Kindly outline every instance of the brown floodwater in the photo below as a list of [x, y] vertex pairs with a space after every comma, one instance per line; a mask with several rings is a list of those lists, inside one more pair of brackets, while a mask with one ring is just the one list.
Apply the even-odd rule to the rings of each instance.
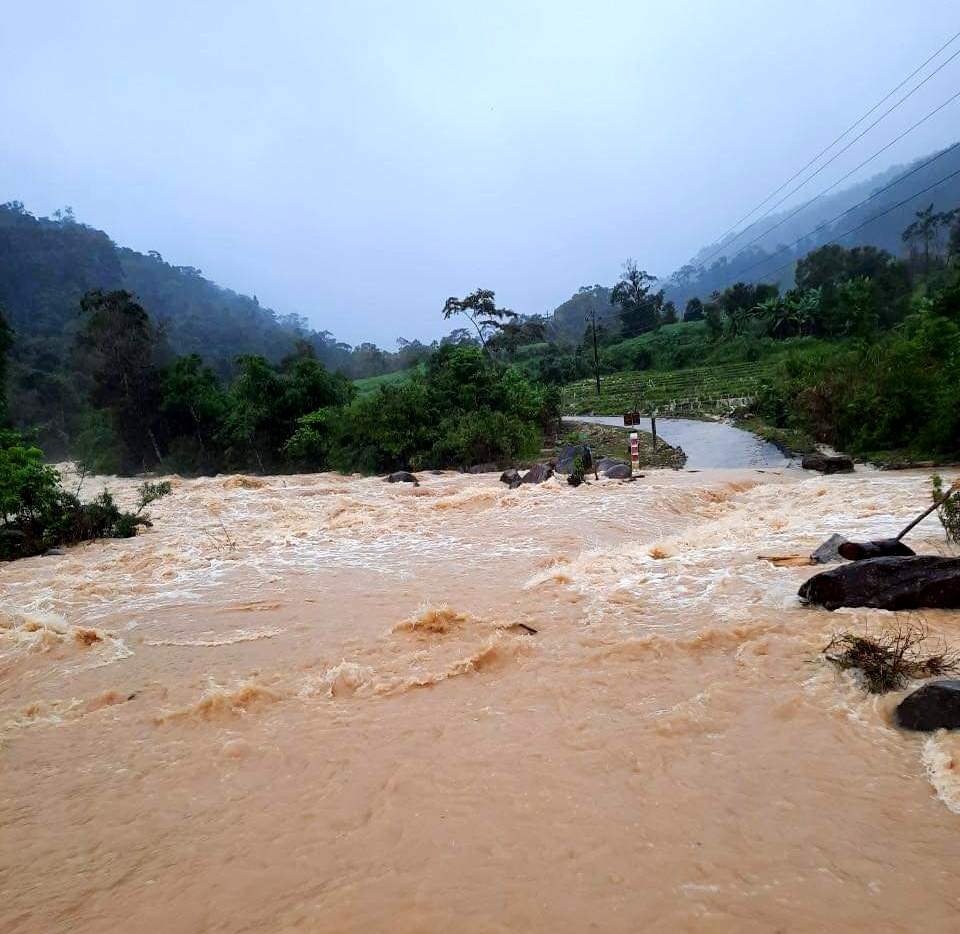
[[[902, 693], [872, 698], [818, 657], [822, 646], [839, 628], [873, 629], [920, 617], [861, 610], [832, 613], [799, 605], [795, 592], [813, 568], [775, 568], [757, 555], [809, 551], [835, 530], [858, 538], [892, 536], [930, 497], [925, 475], [869, 473], [827, 478], [788, 471], [654, 472], [634, 483], [603, 481], [575, 489], [556, 481], [509, 491], [493, 476], [423, 475], [420, 488], [338, 476], [173, 478], [174, 493], [151, 509], [156, 525], [134, 540], [98, 542], [0, 567], [0, 926], [3, 932], [496, 931], [947, 931], [960, 927], [960, 738], [901, 733], [889, 718]], [[960, 644], [960, 613], [930, 612], [921, 617], [932, 631]], [[950, 554], [935, 517], [912, 534], [917, 548]], [[133, 499], [133, 481], [109, 480], [123, 502]]]

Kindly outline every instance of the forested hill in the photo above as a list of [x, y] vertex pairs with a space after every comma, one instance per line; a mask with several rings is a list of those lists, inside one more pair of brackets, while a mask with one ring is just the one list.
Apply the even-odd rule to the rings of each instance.
[[[696, 297], [706, 300], [715, 290], [723, 290], [738, 281], [779, 283], [783, 289], [792, 286], [794, 261], [830, 241], [849, 247], [868, 245], [884, 248], [895, 255], [905, 255], [911, 246], [903, 241], [903, 231], [917, 219], [917, 213], [932, 204], [934, 212], [950, 211], [960, 205], [960, 173], [960, 155], [960, 143], [923, 157], [906, 166], [894, 167], [866, 181], [821, 198], [799, 211], [795, 207], [770, 215], [749, 228], [727, 238], [724, 243], [702, 248], [690, 262], [661, 283], [668, 298], [682, 308], [689, 298]], [[808, 197], [812, 198], [820, 186], [813, 184]]]
[[258, 353], [276, 361], [293, 350], [297, 339], [308, 339], [324, 362], [333, 368], [347, 366], [352, 348], [336, 342], [329, 334], [309, 331], [304, 320], [294, 315], [283, 316], [259, 304], [257, 299], [224, 289], [202, 276], [197, 268], [170, 265], [156, 252], [144, 254], [116, 245], [104, 232], [75, 221], [71, 213], [57, 212], [53, 218], [34, 217], [18, 202], [0, 205], [0, 302], [16, 334], [14, 361], [21, 367], [36, 367], [48, 374], [57, 367], [50, 364], [68, 354], [78, 322], [80, 297], [90, 289], [125, 289], [135, 294], [154, 319], [162, 325], [170, 349], [179, 354], [198, 352], [214, 368], [225, 373], [239, 354]]

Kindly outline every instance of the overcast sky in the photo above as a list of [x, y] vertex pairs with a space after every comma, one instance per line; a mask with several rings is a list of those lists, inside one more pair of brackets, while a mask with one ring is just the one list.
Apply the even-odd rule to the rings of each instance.
[[[483, 0], [186, 2], [0, 0], [0, 201], [19, 199], [38, 215], [71, 204], [80, 220], [106, 230], [119, 244], [153, 250], [284, 312], [296, 311], [351, 343], [370, 339], [390, 348], [398, 336], [432, 338], [450, 329], [439, 313], [446, 297], [482, 286], [496, 290], [498, 301], [524, 313], [547, 312], [584, 284], [613, 283], [626, 256], [665, 276], [728, 227], [901, 80], [960, 27], [957, 0], [625, 0], [618, 2]], [[960, 88], [960, 57], [811, 185], [812, 195]], [[960, 101], [877, 161], [869, 174], [958, 138]]]

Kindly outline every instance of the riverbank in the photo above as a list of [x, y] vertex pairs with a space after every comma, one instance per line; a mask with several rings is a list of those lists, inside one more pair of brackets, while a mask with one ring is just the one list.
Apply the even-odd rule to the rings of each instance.
[[[568, 444], [588, 444], [598, 460], [604, 457], [614, 458], [629, 464], [631, 460], [629, 439], [630, 429], [623, 426], [591, 423], [575, 418], [563, 419], [566, 433], [558, 443], [558, 449]], [[670, 444], [660, 437], [655, 444], [652, 432], [636, 429], [638, 444], [639, 469], [654, 469], [658, 468], [679, 469], [685, 465], [687, 457], [682, 448]]]
[[[868, 610], [844, 617], [798, 604], [796, 592], [813, 568], [774, 568], [757, 554], [807, 553], [835, 530], [859, 540], [888, 536], [929, 497], [926, 475], [867, 473], [825, 478], [787, 469], [653, 472], [631, 484], [602, 480], [574, 489], [559, 479], [510, 491], [493, 476], [425, 475], [420, 487], [328, 474], [270, 477], [171, 478], [174, 493], [154, 506], [154, 526], [135, 539], [94, 543], [0, 567], [0, 753], [5, 793], [0, 800], [0, 862], [8, 872], [0, 929], [28, 932], [319, 930], [699, 930], [950, 929], [960, 908], [954, 873], [960, 805], [955, 737], [904, 735], [888, 719], [898, 695], [868, 697], [819, 655], [836, 628], [882, 626], [888, 615]], [[943, 532], [931, 517], [910, 538], [919, 551], [944, 552]], [[957, 613], [929, 612], [924, 623], [954, 645], [960, 638]], [[133, 500], [135, 482], [110, 478], [122, 506]]]

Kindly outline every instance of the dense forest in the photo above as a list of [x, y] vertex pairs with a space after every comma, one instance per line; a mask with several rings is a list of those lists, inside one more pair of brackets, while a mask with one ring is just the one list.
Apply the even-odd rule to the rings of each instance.
[[233, 377], [238, 356], [259, 354], [275, 364], [305, 343], [325, 366], [353, 378], [404, 369], [424, 360], [431, 348], [416, 341], [403, 341], [397, 352], [388, 353], [368, 343], [355, 347], [336, 341], [330, 333], [313, 331], [298, 315], [282, 315], [259, 304], [258, 300], [217, 286], [192, 267], [170, 265], [156, 251], [144, 254], [118, 246], [103, 232], [76, 221], [69, 209], [56, 212], [52, 218], [32, 216], [19, 201], [0, 205], [0, 304], [16, 337], [10, 365], [8, 390], [15, 424], [36, 430], [50, 454], [65, 455], [81, 427], [89, 386], [73, 354], [81, 324], [80, 301], [89, 290], [128, 291], [146, 308], [172, 355], [202, 354], [206, 363], [222, 380]]

